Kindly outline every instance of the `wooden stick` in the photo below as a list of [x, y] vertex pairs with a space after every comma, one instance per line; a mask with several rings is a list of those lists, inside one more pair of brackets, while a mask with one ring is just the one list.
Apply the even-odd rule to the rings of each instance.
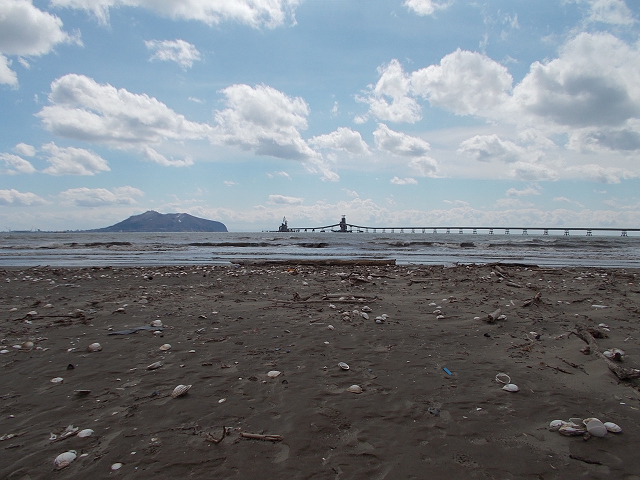
[[602, 354], [599, 349], [597, 342], [593, 336], [584, 325], [576, 325], [576, 330], [575, 334], [578, 336], [589, 345], [591, 352], [606, 362], [609, 369], [621, 380], [640, 378], [640, 370], [632, 368], [623, 367], [614, 363]]
[[284, 438], [279, 435], [257, 434], [242, 432], [241, 437], [253, 439], [257, 439], [261, 440], [278, 442], [284, 440], [282, 439]]
[[208, 433], [205, 433], [206, 440], [218, 445], [225, 438], [226, 434], [226, 427], [222, 426], [222, 435], [220, 439], [215, 439], [212, 434]]

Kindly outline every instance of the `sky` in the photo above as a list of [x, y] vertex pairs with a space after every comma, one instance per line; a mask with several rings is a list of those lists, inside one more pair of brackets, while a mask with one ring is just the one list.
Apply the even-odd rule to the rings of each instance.
[[186, 213], [224, 223], [230, 231], [276, 230], [285, 215], [291, 227], [312, 227], [338, 222], [343, 214], [349, 223], [367, 226], [411, 226], [640, 227], [640, 1], [626, 0], [495, 0], [0, 0], [0, 230], [72, 230], [104, 227], [151, 209], [163, 213]]

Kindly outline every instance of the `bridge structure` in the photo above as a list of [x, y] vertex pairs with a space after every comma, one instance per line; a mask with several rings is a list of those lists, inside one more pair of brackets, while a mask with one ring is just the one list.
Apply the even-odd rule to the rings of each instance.
[[620, 236], [626, 237], [631, 232], [640, 232], [640, 228], [585, 227], [500, 227], [478, 226], [439, 226], [379, 227], [365, 226], [347, 223], [344, 215], [339, 223], [315, 227], [289, 227], [285, 217], [282, 224], [277, 232], [321, 232], [350, 233], [429, 233], [437, 234], [442, 233], [450, 234], [455, 231], [459, 234], [470, 233], [475, 234], [484, 233], [492, 235], [501, 232], [506, 235], [513, 233], [519, 233], [526, 236], [531, 232], [540, 232], [544, 235], [548, 235], [552, 232], [562, 232], [564, 236], [580, 233], [587, 236], [593, 236], [594, 232], [620, 232]]

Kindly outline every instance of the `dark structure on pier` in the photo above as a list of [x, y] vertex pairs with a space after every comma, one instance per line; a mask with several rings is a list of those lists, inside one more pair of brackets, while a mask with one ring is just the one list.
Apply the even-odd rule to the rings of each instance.
[[592, 236], [594, 232], [620, 232], [623, 237], [628, 236], [628, 232], [640, 232], [640, 228], [610, 228], [604, 227], [600, 228], [572, 227], [568, 228], [560, 227], [446, 227], [439, 226], [431, 227], [377, 227], [361, 226], [347, 223], [345, 215], [342, 216], [341, 222], [335, 224], [316, 227], [289, 227], [286, 218], [283, 218], [283, 222], [277, 232], [324, 232], [329, 231], [337, 233], [351, 233], [355, 232], [360, 233], [375, 233], [379, 232], [384, 233], [426, 233], [428, 232], [436, 234], [443, 231], [447, 234], [457, 230], [459, 234], [471, 231], [472, 234], [485, 233], [492, 235], [496, 231], [503, 231], [504, 235], [509, 235], [513, 231], [520, 231], [522, 235], [528, 235], [530, 231], [538, 231], [545, 235], [549, 235], [550, 232], [558, 231], [563, 232], [564, 236], [569, 236], [571, 232], [585, 232], [587, 236]]

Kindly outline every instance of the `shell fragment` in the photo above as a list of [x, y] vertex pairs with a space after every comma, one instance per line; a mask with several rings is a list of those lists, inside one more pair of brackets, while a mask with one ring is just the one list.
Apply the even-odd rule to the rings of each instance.
[[350, 391], [348, 392], [359, 394], [363, 392], [363, 390], [361, 386], [357, 385], [352, 385], [345, 390]]
[[72, 450], [62, 453], [55, 458], [54, 463], [56, 469], [59, 470], [64, 468], [71, 464], [77, 457], [76, 451]]
[[339, 362], [338, 365], [341, 369], [345, 370], [349, 370], [350, 369], [349, 365], [344, 362]]
[[186, 395], [192, 386], [193, 385], [181, 385], [183, 384], [176, 386], [171, 395], [171, 397], [176, 398]]

